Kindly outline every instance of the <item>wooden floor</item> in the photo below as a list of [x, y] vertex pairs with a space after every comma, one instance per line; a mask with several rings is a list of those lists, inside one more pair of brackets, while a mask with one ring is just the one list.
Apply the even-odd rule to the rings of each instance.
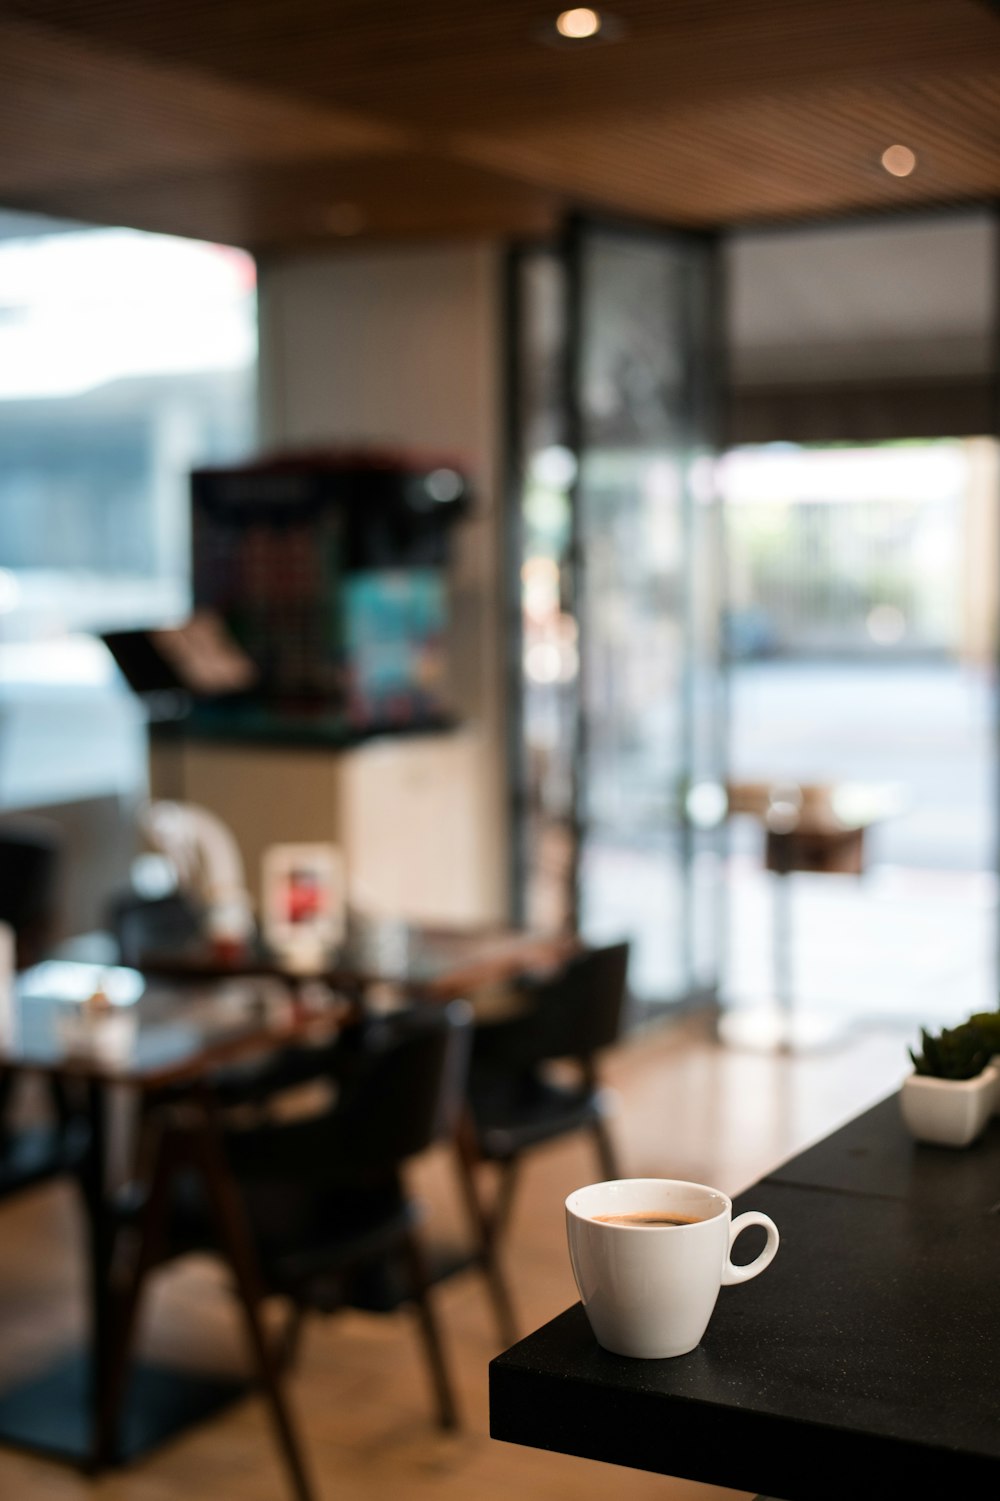
[[[459, 1436], [443, 1436], [431, 1425], [429, 1398], [413, 1331], [405, 1314], [378, 1319], [355, 1314], [311, 1323], [290, 1391], [323, 1501], [597, 1501], [612, 1493], [618, 1501], [731, 1501], [740, 1494], [495, 1443], [487, 1435], [486, 1367], [498, 1347], [489, 1309], [478, 1280], [468, 1275], [440, 1289], [440, 1309], [461, 1388], [465, 1425]], [[735, 1192], [893, 1087], [905, 1072], [905, 1036], [891, 1032], [871, 1033], [831, 1052], [789, 1059], [724, 1050], [715, 1044], [705, 1024], [686, 1022], [621, 1048], [606, 1069], [619, 1097], [618, 1133], [626, 1172], [692, 1178]], [[66, 1469], [0, 1449], [0, 1498], [9, 1501], [283, 1501], [287, 1493], [261, 1403], [255, 1397], [126, 1472], [93, 1483]], [[81, 1331], [77, 1206], [68, 1187], [43, 1190], [0, 1209], [0, 1383], [40, 1368]], [[524, 1332], [559, 1312], [575, 1298], [564, 1246], [562, 1200], [567, 1192], [597, 1175], [586, 1143], [571, 1141], [539, 1152], [527, 1169], [515, 1209], [508, 1262]], [[144, 1336], [147, 1350], [242, 1368], [242, 1332], [220, 1272], [209, 1261], [190, 1262], [161, 1276], [150, 1301]], [[461, 1212], [449, 1161], [439, 1155], [419, 1165], [434, 1232], [461, 1229]]]

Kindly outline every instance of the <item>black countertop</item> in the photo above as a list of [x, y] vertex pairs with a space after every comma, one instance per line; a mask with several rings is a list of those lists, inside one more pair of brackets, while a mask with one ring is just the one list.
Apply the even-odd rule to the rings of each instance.
[[749, 1284], [723, 1289], [703, 1343], [688, 1356], [662, 1361], [628, 1360], [599, 1349], [579, 1304], [496, 1359], [491, 1366], [491, 1430], [495, 1438], [799, 1501], [886, 1496], [886, 1466], [894, 1493], [971, 1498], [999, 1493], [1000, 1456], [1000, 1122], [975, 1147], [959, 1152], [915, 1144], [904, 1131], [895, 1095], [780, 1169], [736, 1200], [735, 1213], [753, 1207], [772, 1215], [782, 1235], [781, 1248], [772, 1266]]
[[351, 724], [342, 711], [271, 704], [251, 700], [198, 703], [184, 716], [150, 721], [150, 737], [161, 746], [187, 742], [345, 751], [376, 740], [424, 738], [453, 733], [462, 726], [454, 716], [439, 714], [409, 723], [374, 723], [364, 727]]
[[1000, 1206], [1000, 1118], [994, 1118], [978, 1141], [963, 1149], [915, 1143], [902, 1124], [898, 1094], [893, 1095], [776, 1170], [766, 1181], [902, 1199], [916, 1203], [925, 1211], [961, 1215]]

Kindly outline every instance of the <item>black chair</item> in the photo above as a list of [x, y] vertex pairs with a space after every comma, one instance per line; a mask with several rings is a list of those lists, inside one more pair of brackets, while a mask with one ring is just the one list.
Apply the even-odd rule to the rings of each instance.
[[[491, 1209], [481, 1209], [483, 1234], [495, 1240], [508, 1222], [519, 1164], [526, 1152], [575, 1131], [588, 1131], [595, 1140], [603, 1180], [621, 1176], [607, 1123], [607, 1097], [598, 1084], [597, 1055], [619, 1037], [627, 993], [628, 942], [585, 950], [573, 956], [555, 976], [521, 982], [518, 1013], [508, 1020], [476, 1028], [470, 1069], [463, 1160], [468, 1193], [483, 1205], [473, 1181], [480, 1163], [497, 1164], [501, 1180]], [[557, 1062], [571, 1065], [569, 1079], [555, 1077], [551, 1065]]]
[[[251, 1123], [265, 1126], [280, 1116], [282, 1102], [290, 1092], [324, 1079], [348, 1076], [360, 1046], [362, 1060], [369, 1054], [372, 1042], [385, 1037], [385, 1029], [428, 1025], [426, 1021], [396, 1019], [387, 1024], [364, 1020], [350, 1029], [332, 1050], [290, 1046], [265, 1056], [216, 1068], [206, 1077], [213, 1102], [225, 1112], [238, 1112], [246, 1128]], [[507, 1282], [493, 1250], [478, 1200], [463, 1181], [469, 1204], [474, 1244], [461, 1246], [434, 1243], [427, 1248], [427, 1267], [432, 1284], [472, 1268], [482, 1273], [497, 1321], [500, 1349], [514, 1343], [518, 1337]], [[384, 1262], [353, 1279], [348, 1300], [352, 1306], [378, 1312], [390, 1312], [409, 1300], [408, 1286], [390, 1262]], [[462, 1157], [467, 1126], [467, 1108], [464, 1094], [447, 1130]], [[287, 1346], [289, 1355], [295, 1350], [298, 1316], [290, 1324]], [[187, 1087], [182, 1085], [171, 1091], [169, 1098], [183, 1102]], [[168, 1096], [162, 1092], [150, 1102], [151, 1109]], [[253, 1139], [245, 1129], [240, 1139], [249, 1143]], [[468, 1043], [463, 1045], [463, 1058], [470, 1052]]]
[[[304, 1311], [329, 1313], [346, 1306], [380, 1309], [397, 1306], [385, 1293], [394, 1273], [418, 1317], [442, 1427], [456, 1425], [456, 1405], [428, 1292], [431, 1280], [418, 1228], [418, 1207], [407, 1193], [401, 1172], [406, 1161], [452, 1131], [463, 1102], [471, 1027], [467, 1007], [459, 1003], [446, 1008], [425, 1008], [357, 1026], [327, 1049], [309, 1049], [297, 1066], [289, 1053], [274, 1072], [282, 1087], [308, 1080], [330, 1084], [334, 1098], [303, 1118], [233, 1121], [234, 1110], [219, 1116], [227, 1183], [212, 1185], [212, 1171], [193, 1172], [199, 1154], [175, 1150], [187, 1131], [183, 1103], [173, 1105], [164, 1124], [150, 1188], [142, 1212], [128, 1214], [141, 1239], [121, 1301], [120, 1323], [123, 1352], [111, 1389], [106, 1422], [113, 1431], [121, 1399], [125, 1359], [142, 1283], [151, 1266], [193, 1251], [223, 1250], [234, 1267], [263, 1382], [274, 1404], [277, 1365], [259, 1319], [259, 1299], [277, 1294], [291, 1301], [290, 1345]], [[282, 1444], [300, 1495], [308, 1494], [295, 1444], [279, 1417]], [[233, 1252], [245, 1231], [255, 1265], [248, 1278], [246, 1257]], [[259, 1079], [250, 1099], [259, 1104]]]
[[40, 820], [13, 818], [0, 821], [0, 920], [12, 928], [15, 939], [17, 968], [25, 969], [44, 957], [53, 929], [62, 841], [58, 831]]
[[68, 1107], [63, 1098], [55, 1089], [51, 1089], [51, 1118], [45, 1122], [19, 1123], [16, 1117], [12, 1074], [0, 1068], [0, 1201], [79, 1170], [85, 1158], [88, 1136], [86, 1125], [82, 1118]]
[[107, 918], [108, 928], [118, 944], [120, 963], [141, 968], [145, 957], [153, 953], [168, 954], [198, 945], [202, 941], [204, 913], [193, 899], [179, 892], [156, 898], [146, 898], [131, 890], [117, 896], [109, 906]]
[[[0, 920], [14, 931], [16, 968], [25, 969], [44, 957], [53, 930], [58, 875], [62, 844], [58, 831], [42, 822], [20, 818], [0, 821]], [[15, 1096], [18, 1079], [0, 1065], [0, 1200], [79, 1169], [86, 1147], [87, 1136], [84, 1122], [72, 1111], [63, 1091], [51, 1081], [48, 1086], [48, 1120], [18, 1121]]]

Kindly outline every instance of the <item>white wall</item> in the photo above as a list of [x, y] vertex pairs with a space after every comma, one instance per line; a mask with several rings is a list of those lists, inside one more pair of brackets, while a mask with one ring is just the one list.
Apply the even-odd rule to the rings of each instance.
[[1000, 247], [995, 213], [986, 210], [741, 232], [726, 239], [725, 260], [728, 289], [728, 337], [732, 378], [738, 384], [982, 375], [992, 370], [994, 316]]
[[417, 248], [354, 250], [280, 259], [260, 265], [260, 347], [261, 445], [400, 444], [453, 455], [475, 482], [476, 516], [458, 527], [453, 571], [454, 651], [452, 676], [458, 711], [477, 738], [481, 785], [482, 847], [490, 851], [491, 916], [503, 915], [506, 885], [499, 570], [500, 252], [494, 245], [462, 243]]

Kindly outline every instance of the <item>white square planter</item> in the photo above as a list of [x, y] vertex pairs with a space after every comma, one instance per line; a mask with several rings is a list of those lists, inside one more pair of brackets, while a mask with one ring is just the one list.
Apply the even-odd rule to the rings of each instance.
[[967, 1146], [980, 1135], [994, 1110], [1000, 1090], [1000, 1071], [991, 1063], [974, 1079], [957, 1081], [913, 1074], [904, 1079], [900, 1095], [903, 1120], [915, 1139], [931, 1143], [956, 1147]]

